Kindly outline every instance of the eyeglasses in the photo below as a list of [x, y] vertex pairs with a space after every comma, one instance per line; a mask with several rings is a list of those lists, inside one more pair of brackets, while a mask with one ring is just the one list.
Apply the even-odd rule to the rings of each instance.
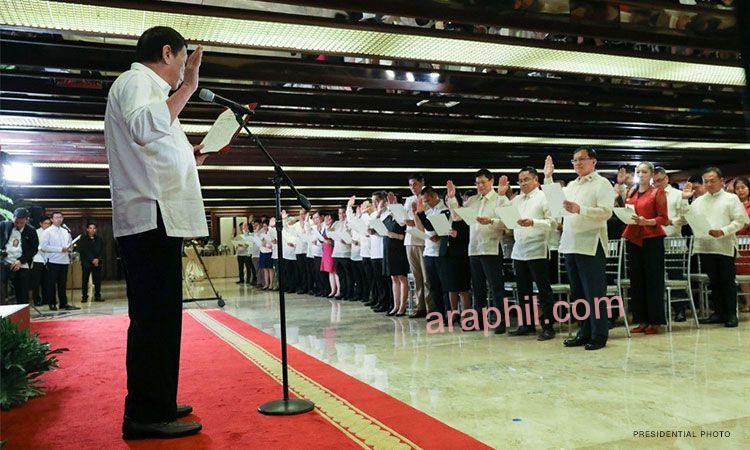
[[588, 160], [590, 160], [594, 158], [586, 157], [586, 158], [574, 159], [573, 158], [570, 162], [573, 164], [574, 164]]

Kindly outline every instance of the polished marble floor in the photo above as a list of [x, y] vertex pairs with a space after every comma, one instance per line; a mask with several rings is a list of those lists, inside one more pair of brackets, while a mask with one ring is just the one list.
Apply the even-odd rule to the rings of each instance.
[[[703, 326], [699, 331], [689, 322], [676, 325], [674, 332], [651, 336], [637, 335], [628, 340], [622, 327], [612, 330], [607, 348], [594, 352], [562, 347], [564, 332], [548, 342], [537, 342], [534, 337], [485, 336], [480, 332], [427, 333], [424, 320], [385, 317], [374, 313], [357, 302], [343, 302], [298, 295], [287, 295], [287, 318], [289, 342], [297, 348], [421, 410], [495, 448], [750, 448], [750, 315], [743, 314], [739, 328], [729, 329], [719, 326]], [[256, 290], [227, 278], [213, 281], [227, 304], [224, 310], [262, 330], [279, 336], [277, 293]], [[79, 291], [70, 298], [83, 310], [54, 316], [59, 318], [128, 313], [123, 283], [106, 283], [103, 292], [106, 302], [81, 305]], [[638, 432], [694, 433], [696, 437], [637, 437]], [[193, 288], [193, 296], [206, 297], [211, 291], [205, 283]], [[186, 308], [215, 308], [216, 301], [186, 303]]]

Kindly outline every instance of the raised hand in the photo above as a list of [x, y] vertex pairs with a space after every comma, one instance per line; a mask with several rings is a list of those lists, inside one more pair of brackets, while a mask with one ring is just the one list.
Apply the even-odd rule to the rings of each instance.
[[509, 181], [507, 176], [504, 175], [499, 178], [498, 183], [497, 193], [501, 196], [505, 196], [510, 188], [510, 186]]
[[552, 157], [549, 155], [546, 156], [543, 172], [545, 176], [545, 177], [549, 177], [551, 178], [554, 172], [554, 165]]
[[397, 203], [397, 199], [396, 195], [392, 192], [388, 192], [387, 196], [387, 200], [389, 204], [395, 204]]
[[193, 92], [197, 91], [199, 75], [199, 71], [202, 61], [203, 49], [202, 45], [198, 45], [195, 51], [187, 58], [182, 85], [181, 85]]
[[348, 208], [352, 208], [354, 205], [356, 201], [356, 196], [352, 195], [348, 200], [347, 205]]
[[455, 198], [456, 194], [456, 187], [452, 181], [448, 180], [446, 183], [446, 196], [449, 198]]
[[683, 188], [682, 191], [682, 199], [688, 199], [693, 196], [693, 185], [691, 182], [687, 182]]

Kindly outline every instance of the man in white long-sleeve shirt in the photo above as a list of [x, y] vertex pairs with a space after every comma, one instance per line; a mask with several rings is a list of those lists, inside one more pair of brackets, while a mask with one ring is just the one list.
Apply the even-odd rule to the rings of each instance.
[[[473, 307], [480, 319], [479, 329], [485, 329], [482, 320], [482, 309], [487, 306], [487, 285], [489, 281], [493, 296], [493, 306], [499, 310], [502, 318], [503, 309], [504, 283], [502, 269], [502, 257], [500, 244], [506, 228], [499, 218], [498, 209], [509, 204], [509, 200], [505, 195], [509, 188], [507, 177], [501, 177], [497, 193], [493, 188], [495, 177], [488, 169], [480, 169], [475, 176], [475, 183], [478, 193], [468, 199], [464, 204], [464, 208], [476, 208], [477, 216], [475, 223], [469, 223], [470, 229], [469, 252], [473, 301]], [[455, 184], [448, 180], [447, 187], [447, 205], [454, 213], [459, 206], [456, 196]], [[501, 320], [494, 330], [495, 334], [503, 334], [506, 330], [506, 323]]]
[[[538, 299], [542, 314], [539, 318], [543, 332], [537, 337], [540, 341], [552, 339], [555, 335], [553, 327], [553, 295], [549, 275], [549, 259], [548, 236], [551, 230], [556, 227], [556, 222], [551, 216], [545, 194], [540, 188], [537, 171], [532, 167], [525, 167], [520, 171], [518, 176], [521, 193], [515, 196], [511, 202], [518, 210], [520, 218], [513, 232], [514, 244], [511, 256], [516, 277], [519, 297], [522, 307], [531, 303], [534, 282], [538, 289]], [[534, 318], [526, 316], [519, 328], [509, 333], [512, 337], [536, 333]]]
[[72, 238], [69, 231], [63, 227], [64, 216], [61, 212], [57, 211], [52, 214], [52, 225], [42, 235], [39, 249], [45, 253], [47, 260], [46, 266], [47, 270], [46, 283], [47, 296], [50, 310], [58, 309], [56, 305], [59, 301], [59, 309], [67, 310], [77, 310], [81, 308], [68, 304], [66, 292], [67, 276], [70, 263], [70, 252], [72, 248]]
[[[589, 317], [581, 321], [578, 333], [574, 338], [563, 341], [566, 347], [584, 346], [586, 350], [595, 350], [605, 347], [608, 337], [608, 316], [605, 302], [596, 300], [606, 297], [606, 262], [605, 251], [608, 247], [607, 222], [613, 213], [612, 185], [595, 171], [597, 156], [595, 150], [587, 148], [579, 148], [574, 154], [572, 164], [578, 177], [564, 188], [565, 199], [563, 206], [569, 215], [563, 217], [563, 229], [559, 246], [559, 253], [565, 257], [566, 272], [569, 278], [572, 300], [584, 299], [588, 304]], [[545, 177], [544, 184], [553, 183], [554, 165], [551, 156], [547, 156], [544, 171]]]
[[709, 167], [702, 173], [703, 183], [706, 192], [688, 205], [688, 200], [694, 193], [692, 183], [687, 183], [683, 190], [681, 210], [684, 214], [690, 214], [704, 217], [712, 228], [706, 233], [694, 229], [693, 254], [699, 255], [703, 272], [709, 277], [712, 300], [713, 314], [708, 318], [699, 320], [703, 324], [711, 324], [724, 323], [726, 327], [738, 327], [738, 321], [736, 313], [737, 303], [736, 269], [735, 260], [737, 248], [736, 233], [744, 228], [748, 221], [748, 216], [738, 196], [727, 192], [723, 189], [724, 179], [721, 170], [715, 167]]
[[178, 116], [197, 88], [202, 52], [201, 45], [188, 57], [186, 42], [178, 32], [168, 27], [153, 27], [144, 32], [137, 42], [135, 63], [115, 80], [109, 92], [105, 118], [105, 143], [108, 159], [113, 212], [113, 231], [119, 247], [126, 278], [130, 322], [126, 360], [128, 392], [125, 401], [125, 414], [122, 430], [124, 439], [179, 437], [197, 433], [202, 428], [197, 422], [180, 422], [175, 419], [191, 414], [192, 408], [188, 405], [177, 406], [177, 391], [180, 355], [182, 307], [182, 250], [184, 238], [208, 236], [197, 166], [203, 163], [205, 156], [197, 154], [202, 146], [192, 146], [181, 127]]

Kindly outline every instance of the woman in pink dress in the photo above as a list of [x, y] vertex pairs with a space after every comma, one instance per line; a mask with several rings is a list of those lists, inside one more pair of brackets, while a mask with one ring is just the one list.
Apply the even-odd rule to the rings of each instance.
[[336, 273], [334, 260], [332, 256], [334, 244], [333, 240], [326, 235], [330, 230], [334, 221], [331, 213], [326, 212], [324, 215], [324, 222], [322, 225], [321, 235], [325, 238], [322, 244], [323, 252], [320, 270], [329, 274], [329, 280], [331, 293], [327, 297], [332, 298], [339, 296], [340, 287], [339, 278]]

